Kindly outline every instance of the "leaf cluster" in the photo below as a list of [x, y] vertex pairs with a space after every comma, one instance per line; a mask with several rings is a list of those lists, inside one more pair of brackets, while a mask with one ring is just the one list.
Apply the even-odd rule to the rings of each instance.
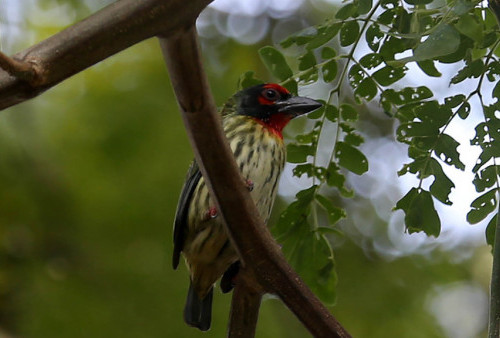
[[[495, 16], [481, 2], [460, 0], [438, 3], [431, 0], [383, 0], [373, 3], [369, 0], [354, 0], [341, 7], [333, 17], [321, 24], [301, 31], [283, 40], [278, 47], [266, 46], [258, 52], [270, 73], [295, 95], [299, 86], [322, 82], [331, 88], [322, 108], [310, 114], [309, 118], [314, 121], [312, 129], [296, 137], [294, 143], [288, 145], [288, 161], [296, 164], [293, 173], [298, 177], [305, 175], [313, 180], [313, 186], [298, 193], [295, 200], [283, 213], [274, 230], [291, 261], [313, 289], [327, 301], [333, 301], [334, 290], [327, 284], [317, 285], [319, 280], [335, 283], [333, 254], [325, 237], [328, 233], [337, 231], [334, 225], [347, 215], [339, 204], [342, 198], [351, 198], [355, 193], [347, 187], [345, 173], [350, 172], [360, 175], [368, 171], [368, 162], [360, 147], [364, 140], [355, 123], [359, 118], [359, 105], [377, 100], [387, 115], [399, 120], [396, 137], [398, 141], [408, 145], [409, 161], [399, 170], [398, 175], [413, 174], [420, 182], [396, 203], [395, 209], [404, 211], [406, 228], [409, 233], [422, 232], [437, 237], [441, 231], [441, 221], [435, 207], [435, 202], [451, 205], [450, 195], [456, 183], [445, 173], [444, 165], [462, 171], [467, 167], [460, 158], [459, 143], [446, 129], [455, 118], [467, 119], [474, 106], [472, 98], [479, 99], [484, 120], [476, 128], [476, 135], [470, 144], [480, 147], [482, 151], [473, 169], [475, 188], [481, 195], [473, 201], [466, 219], [473, 225], [495, 211], [499, 186], [499, 166], [496, 161], [500, 155], [500, 113], [500, 66], [497, 47], [500, 42]], [[408, 63], [415, 63], [427, 78], [440, 77], [439, 64], [463, 64], [462, 68], [448, 80], [451, 86], [466, 80], [476, 84], [470, 92], [438, 99], [427, 86], [408, 87], [401, 84], [408, 72]], [[483, 100], [483, 86], [486, 81], [497, 82], [491, 94], [491, 105]], [[242, 76], [240, 85], [244, 87], [260, 82], [249, 72]], [[295, 60], [288, 60], [280, 50], [292, 47], [299, 52]], [[346, 80], [352, 90], [354, 103], [343, 102]], [[493, 216], [487, 230], [487, 240], [491, 245], [496, 223]], [[318, 150], [319, 146], [331, 149], [328, 161], [320, 158]], [[312, 268], [300, 260], [301, 254], [318, 264]], [[320, 223], [321, 210], [326, 214], [327, 224]], [[360, 45], [369, 49], [358, 57]], [[336, 128], [335, 135], [326, 133], [332, 125]], [[428, 179], [431, 185], [423, 184]]]

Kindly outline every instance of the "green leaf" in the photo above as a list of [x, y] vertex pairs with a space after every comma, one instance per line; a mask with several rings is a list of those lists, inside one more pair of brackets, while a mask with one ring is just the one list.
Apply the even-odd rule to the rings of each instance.
[[337, 235], [338, 236], [342, 236], [344, 235], [343, 232], [336, 228], [329, 227], [325, 226], [320, 226], [316, 228], [316, 232], [317, 232], [322, 235], [333, 234]]
[[358, 87], [362, 80], [366, 78], [366, 74], [365, 72], [359, 64], [354, 64], [349, 70], [348, 74], [348, 78], [351, 85], [354, 89]]
[[357, 121], [358, 119], [358, 115], [359, 115], [357, 111], [352, 105], [348, 104], [342, 104], [340, 107], [340, 113], [342, 117], [343, 120], [348, 121]]
[[341, 219], [346, 217], [346, 214], [344, 209], [334, 206], [332, 201], [329, 199], [317, 193], [315, 197], [318, 202], [324, 209], [327, 213], [328, 218], [330, 226], [332, 226], [338, 222]]
[[441, 165], [434, 159], [430, 157], [428, 165], [431, 171], [434, 176], [434, 181], [430, 187], [430, 193], [436, 198], [443, 203], [447, 205], [451, 205], [452, 203], [449, 199], [449, 194], [451, 193], [451, 189], [455, 187], [454, 183], [451, 181], [443, 171]]
[[364, 79], [355, 90], [354, 93], [357, 97], [360, 97], [367, 101], [369, 101], [373, 99], [377, 94], [378, 93], [378, 89], [374, 81], [370, 77], [365, 79]]
[[325, 237], [317, 232], [311, 230], [311, 226], [307, 223], [307, 218], [310, 213], [311, 204], [314, 199], [318, 186], [315, 185], [307, 189], [299, 192], [296, 196], [296, 201], [290, 204], [287, 208], [281, 215], [276, 225], [272, 228], [273, 234], [282, 245], [282, 250], [290, 263], [308, 286], [316, 293], [324, 303], [332, 304], [335, 300], [335, 286], [337, 278], [334, 268], [334, 264], [333, 253], [330, 246]]
[[488, 216], [491, 212], [495, 211], [496, 207], [496, 197], [497, 189], [495, 188], [483, 194], [474, 200], [471, 204], [471, 209], [467, 215], [467, 221], [471, 224], [475, 224], [481, 221]]
[[337, 122], [339, 115], [339, 111], [336, 106], [334, 106], [330, 104], [326, 104], [325, 109], [325, 116], [329, 121], [333, 122]]
[[294, 169], [292, 171], [294, 176], [301, 178], [305, 173], [306, 174], [308, 178], [313, 176], [313, 165], [310, 163], [303, 163], [305, 164], [300, 164], [296, 165]]
[[440, 77], [442, 74], [438, 71], [436, 67], [435, 68], [434, 60], [421, 60], [423, 61], [418, 61], [417, 64], [422, 71], [427, 75], [431, 77]]
[[351, 132], [344, 137], [344, 142], [345, 142], [353, 146], [357, 146], [361, 145], [364, 141], [363, 137], [360, 135], [353, 132]]
[[457, 150], [457, 148], [460, 144], [454, 139], [450, 136], [446, 134], [442, 134], [438, 137], [436, 146], [434, 150], [435, 154], [444, 162], [449, 165], [452, 165], [461, 170], [465, 170], [465, 165], [459, 158], [460, 154]]
[[336, 52], [333, 48], [326, 46], [327, 47], [323, 47], [321, 51], [321, 55], [322, 59], [326, 59], [325, 60], [333, 58], [336, 56]]
[[370, 49], [375, 52], [378, 50], [381, 41], [384, 36], [384, 32], [383, 34], [381, 30], [379, 25], [375, 23], [368, 27], [368, 28], [365, 35], [367, 43]]
[[490, 221], [487, 226], [485, 233], [487, 244], [492, 246], [492, 251], [494, 248], [496, 231], [496, 225], [498, 218], [498, 214], [496, 214]]
[[483, 28], [481, 23], [479, 23], [475, 15], [471, 14], [467, 14], [461, 16], [457, 23], [455, 24], [455, 28], [461, 33], [475, 41], [479, 43], [483, 42]]
[[472, 77], [477, 78], [482, 75], [485, 70], [485, 66], [482, 60], [478, 59], [471, 62], [467, 62], [466, 66], [458, 71], [457, 75], [454, 76], [450, 81], [450, 83], [455, 84], [459, 83], [468, 78]]
[[322, 107], [319, 108], [312, 112], [308, 114], [307, 113], [307, 118], [313, 120], [318, 119], [323, 116], [323, 115], [325, 112], [325, 106], [327, 103], [323, 100], [320, 99], [316, 101], [320, 101], [318, 102], [322, 103]]
[[493, 90], [492, 91], [492, 97], [495, 98], [500, 101], [500, 81], [498, 81], [495, 86]]
[[314, 55], [311, 51], [308, 51], [308, 52], [298, 58], [299, 60], [299, 65], [298, 67], [300, 71], [306, 70], [315, 66], [316, 64], [316, 59]]
[[348, 21], [343, 24], [341, 29], [340, 30], [340, 43], [342, 47], [348, 46], [354, 43], [358, 37], [359, 35], [359, 29], [360, 31], [359, 23], [356, 21]]
[[473, 167], [472, 172], [475, 173], [485, 164], [490, 160], [495, 157], [500, 157], [500, 145], [496, 143], [488, 143], [486, 144], [482, 144], [482, 146], [483, 150], [478, 159], [475, 166]]
[[254, 72], [252, 71], [248, 71], [243, 74], [240, 77], [238, 81], [238, 87], [240, 90], [243, 89], [257, 85], [264, 83], [262, 80], [254, 78]]
[[294, 230], [299, 229], [305, 225], [309, 228], [307, 225], [307, 218], [310, 213], [311, 205], [318, 187], [317, 185], [314, 185], [309, 188], [301, 191], [296, 194], [296, 200], [289, 205], [281, 214], [276, 224], [272, 229], [273, 236], [278, 240], [285, 238], [290, 234], [294, 234]]
[[450, 108], [445, 105], [440, 105], [437, 101], [427, 101], [420, 104], [415, 108], [415, 113], [416, 117], [420, 119], [425, 124], [437, 128], [444, 126], [451, 116], [453, 112]]
[[[389, 25], [392, 24], [396, 16], [396, 8], [393, 8], [396, 6], [391, 6], [391, 8], [386, 8], [386, 10], [381, 13], [378, 17], [378, 19], [377, 21], [381, 24], [385, 25]], [[374, 25], [376, 24], [378, 23], [374, 23]]]
[[298, 85], [296, 81], [295, 80], [291, 80], [289, 79], [283, 84], [283, 88], [284, 87], [292, 93], [292, 94], [297, 95], [298, 95]]
[[331, 82], [336, 79], [337, 71], [337, 62], [336, 60], [332, 60], [323, 65], [322, 70], [323, 76], [323, 80], [326, 82]]
[[307, 161], [307, 156], [311, 156], [314, 155], [314, 148], [310, 145], [305, 145], [289, 144], [287, 147], [287, 161], [293, 163], [302, 163]]
[[275, 76], [280, 80], [283, 81], [293, 76], [293, 72], [287, 63], [282, 53], [275, 48], [270, 46], [266, 46], [259, 49], [259, 54], [261, 59], [268, 70]]
[[314, 27], [307, 27], [301, 31], [288, 37], [282, 41], [280, 43], [281, 47], [286, 48], [287, 48], [295, 44], [299, 46], [303, 45], [307, 43], [313, 39], [318, 35], [318, 30]]
[[299, 77], [299, 81], [301, 81], [301, 83], [308, 84], [316, 82], [318, 79], [318, 71], [316, 67], [312, 67], [302, 73]]
[[425, 155], [415, 157], [414, 161], [408, 164], [404, 164], [401, 170], [398, 171], [398, 176], [402, 176], [409, 172], [413, 174], [418, 174], [418, 179], [424, 179], [433, 174], [429, 169], [431, 169], [427, 165], [429, 158], [427, 153], [423, 154]]
[[327, 305], [333, 305], [335, 302], [336, 294], [335, 292], [337, 280], [337, 276], [334, 268], [335, 264], [333, 257], [333, 253], [327, 239], [323, 236], [309, 230], [303, 230], [307, 227], [303, 227], [302, 231], [298, 231], [294, 236], [293, 240], [288, 240], [283, 243], [282, 250], [292, 266], [315, 294]]
[[460, 45], [460, 35], [456, 29], [447, 24], [439, 24], [423, 43], [417, 46], [414, 52], [414, 60], [419, 61], [430, 59], [450, 54], [456, 51]]
[[357, 16], [357, 12], [358, 8], [355, 4], [351, 2], [352, 3], [348, 3], [339, 9], [335, 16], [335, 18], [341, 20], [345, 20], [349, 18], [349, 17], [353, 17]]
[[379, 51], [380, 54], [386, 62], [394, 59], [395, 54], [402, 53], [412, 47], [413, 43], [410, 44], [410, 40], [398, 38], [393, 36], [391, 36], [385, 40]]
[[500, 173], [500, 165], [494, 166], [496, 165], [491, 165], [475, 174], [473, 181], [473, 183], [477, 192], [481, 192], [488, 188], [489, 188], [496, 184], [499, 177], [496, 176]]
[[307, 50], [313, 50], [325, 44], [335, 37], [339, 31], [342, 25], [342, 24], [337, 22], [327, 26], [323, 26], [319, 28], [317, 34], [314, 38], [309, 41], [306, 47]]
[[368, 13], [372, 7], [372, 0], [359, 0], [358, 3], [358, 13], [361, 15]]
[[377, 71], [372, 75], [373, 77], [380, 85], [384, 86], [388, 86], [396, 82], [402, 78], [403, 78], [407, 69], [406, 67], [395, 68], [388, 66], [385, 67]]
[[398, 141], [405, 143], [409, 143], [412, 137], [424, 137], [422, 136], [428, 137], [438, 135], [439, 131], [438, 129], [431, 125], [418, 122], [412, 122], [406, 123], [400, 125], [397, 130]]
[[339, 162], [339, 165], [354, 173], [358, 175], [365, 173], [368, 169], [368, 161], [363, 153], [356, 148], [344, 142], [337, 142], [335, 149], [335, 155]]
[[387, 89], [382, 92], [381, 97], [381, 102], [383, 105], [387, 105], [390, 103], [392, 103], [399, 106], [404, 104], [408, 105], [408, 104], [421, 101], [432, 97], [433, 95], [432, 91], [428, 88], [424, 86], [413, 88], [415, 87], [405, 87], [400, 91], [396, 91], [393, 89]]
[[458, 106], [459, 104], [463, 103], [466, 99], [465, 95], [461, 94], [456, 94], [458, 95], [450, 96], [445, 98], [445, 106], [450, 108], [454, 108]]
[[382, 63], [383, 61], [382, 57], [379, 54], [375, 53], [369, 53], [365, 55], [359, 60], [359, 62], [363, 67], [367, 69], [371, 69], [376, 67]]
[[339, 167], [335, 162], [331, 162], [328, 167], [326, 172], [327, 182], [328, 185], [338, 188], [340, 193], [345, 197], [350, 198], [354, 196], [353, 190], [348, 190], [345, 186], [345, 177], [340, 171]]
[[475, 5], [475, 3], [469, 0], [456, 0], [453, 7], [452, 6], [452, 11], [458, 15], [462, 15], [470, 11]]
[[464, 102], [459, 108], [457, 111], [457, 115], [458, 114], [460, 118], [465, 119], [467, 118], [470, 112], [470, 105], [468, 102]]
[[405, 224], [409, 233], [421, 232], [422, 231], [428, 235], [437, 237], [440, 233], [441, 225], [439, 217], [435, 209], [431, 194], [427, 191], [420, 189], [412, 188], [404, 197], [397, 202], [395, 209], [403, 210], [405, 214]]
[[316, 185], [314, 185], [304, 190], [300, 191], [296, 194], [296, 198], [300, 201], [304, 203], [311, 203], [314, 199], [318, 186]]

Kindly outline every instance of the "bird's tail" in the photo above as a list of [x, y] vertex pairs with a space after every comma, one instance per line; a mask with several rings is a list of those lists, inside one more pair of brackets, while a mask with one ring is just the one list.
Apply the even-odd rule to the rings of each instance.
[[196, 327], [202, 331], [206, 331], [210, 328], [211, 322], [212, 305], [213, 293], [213, 288], [211, 288], [207, 295], [202, 299], [199, 298], [193, 287], [192, 283], [190, 283], [188, 294], [184, 311], [184, 320], [189, 326]]

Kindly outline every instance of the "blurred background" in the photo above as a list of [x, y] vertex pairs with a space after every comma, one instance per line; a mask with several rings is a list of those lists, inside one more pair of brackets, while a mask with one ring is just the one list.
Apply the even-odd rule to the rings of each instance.
[[[188, 275], [183, 265], [178, 271], [171, 270], [172, 224], [178, 196], [192, 155], [157, 41], [151, 38], [73, 77], [37, 98], [0, 112], [0, 337], [220, 337], [225, 335], [231, 296], [216, 292], [212, 330], [206, 333], [187, 327], [182, 320], [182, 311], [188, 284]], [[470, 173], [452, 177], [461, 182], [453, 192], [454, 208], [440, 209], [443, 225], [442, 235], [437, 239], [405, 234], [402, 213], [390, 211], [396, 202], [414, 183], [411, 178], [398, 178], [396, 172], [405, 161], [406, 148], [394, 141], [395, 123], [374, 104], [359, 107], [361, 114], [359, 126], [366, 140], [363, 150], [370, 160], [370, 171], [362, 176], [348, 176], [348, 183], [356, 192], [356, 198], [342, 202], [350, 214], [340, 225], [345, 235], [334, 239], [338, 279], [337, 303], [331, 310], [354, 337], [481, 337], [485, 335], [491, 259], [490, 249], [484, 245], [484, 224], [470, 226], [465, 223], [465, 214], [474, 196]], [[198, 27], [212, 90], [219, 106], [235, 91], [240, 74], [253, 69], [261, 79], [272, 80], [259, 60], [257, 49], [268, 44], [275, 44], [288, 35], [333, 16], [340, 4], [332, 0], [216, 0], [199, 18]], [[3, 0], [0, 4], [0, 50], [12, 54], [44, 39], [110, 3], [103, 0]], [[267, 297], [262, 304], [256, 337], [310, 337], [308, 333], [278, 300]], [[283, 176], [274, 215], [278, 215], [297, 190], [311, 183], [292, 177], [290, 167]], [[324, 99], [329, 87], [322, 83], [301, 89], [302, 94]], [[288, 131], [288, 139], [310, 125], [303, 119], [293, 122]], [[456, 132], [463, 135], [464, 147], [472, 134], [467, 125], [456, 125]], [[469, 167], [475, 160], [473, 150], [470, 158], [461, 158]], [[422, 79], [412, 77], [409, 82], [419, 83]]]

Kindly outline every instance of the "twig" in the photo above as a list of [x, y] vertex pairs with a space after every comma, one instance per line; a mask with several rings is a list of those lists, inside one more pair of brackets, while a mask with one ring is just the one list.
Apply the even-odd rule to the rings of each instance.
[[17, 60], [8, 56], [0, 51], [0, 68], [6, 71], [10, 75], [19, 79], [29, 81], [35, 77], [35, 70], [30, 63]]
[[191, 27], [181, 34], [167, 38], [160, 38], [160, 42], [190, 141], [198, 164], [222, 217], [231, 240], [245, 266], [252, 271], [256, 280], [266, 291], [276, 293], [315, 337], [351, 337], [291, 268], [286, 261], [279, 247], [261, 220], [247, 189], [244, 185], [222, 129], [220, 117], [217, 113], [204, 71], [202, 67], [195, 28]]
[[[191, 25], [204, 7], [209, 4], [212, 0], [191, 0], [188, 7], [185, 0], [122, 0], [111, 4], [82, 21], [77, 23], [41, 42], [15, 55], [10, 59], [26, 65], [36, 65], [36, 76], [28, 82], [18, 76], [12, 77], [10, 73], [0, 72], [0, 110], [27, 100], [36, 96], [60, 82], [106, 58], [144, 40], [155, 36], [161, 33], [165, 35], [172, 35], [178, 30]], [[6, 70], [11, 69], [14, 74], [18, 66], [12, 67], [12, 62], [5, 62], [6, 66], [0, 66]]]

